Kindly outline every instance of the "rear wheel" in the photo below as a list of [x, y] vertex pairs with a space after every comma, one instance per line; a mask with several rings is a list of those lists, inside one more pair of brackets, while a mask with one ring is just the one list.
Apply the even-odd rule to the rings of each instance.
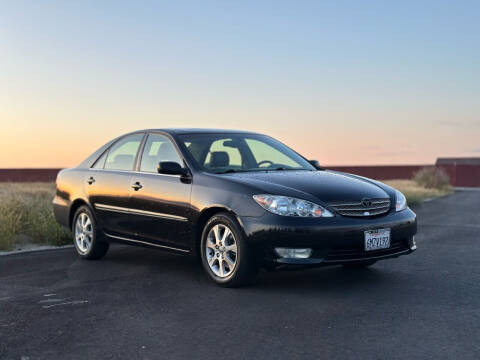
[[101, 234], [98, 233], [95, 220], [90, 210], [87, 206], [81, 206], [76, 212], [74, 218], [72, 231], [73, 233], [73, 241], [77, 253], [81, 258], [88, 259], [100, 259], [108, 252], [109, 244], [101, 240]]
[[254, 279], [258, 269], [255, 259], [249, 252], [248, 244], [239, 226], [234, 218], [226, 213], [221, 213], [214, 216], [208, 221], [203, 230], [201, 242], [201, 252], [202, 264], [205, 270], [211, 279], [219, 285], [229, 287], [235, 287], [247, 284]]

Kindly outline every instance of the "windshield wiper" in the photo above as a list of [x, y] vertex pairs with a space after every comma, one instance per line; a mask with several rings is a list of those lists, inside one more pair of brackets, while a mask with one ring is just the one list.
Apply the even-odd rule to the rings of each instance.
[[223, 171], [215, 172], [215, 174], [223, 174], [232, 173], [245, 172], [245, 170], [228, 169], [228, 170]]
[[266, 171], [291, 171], [308, 170], [306, 169], [302, 169], [304, 168], [300, 169], [293, 168], [279, 167], [275, 167], [277, 168], [266, 169]]
[[275, 168], [255, 169], [244, 170], [236, 169], [228, 169], [224, 171], [215, 172], [215, 174], [226, 174], [231, 173], [250, 172], [260, 172], [281, 171], [298, 171], [302, 170], [306, 171], [309, 169], [301, 169], [282, 167], [277, 167]]

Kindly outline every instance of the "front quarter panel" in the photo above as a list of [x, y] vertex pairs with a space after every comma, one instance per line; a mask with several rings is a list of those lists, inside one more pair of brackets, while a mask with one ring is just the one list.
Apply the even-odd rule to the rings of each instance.
[[234, 182], [225, 177], [198, 173], [194, 178], [194, 183], [192, 188], [191, 205], [194, 211], [199, 216], [204, 211], [210, 208], [216, 207], [223, 208], [234, 213], [238, 216], [243, 217], [258, 217], [264, 214], [266, 211], [253, 200], [254, 189], [247, 185]]

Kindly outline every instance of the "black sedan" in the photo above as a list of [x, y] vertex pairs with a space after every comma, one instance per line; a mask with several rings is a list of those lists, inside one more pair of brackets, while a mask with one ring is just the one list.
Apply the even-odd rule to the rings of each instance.
[[288, 147], [268, 136], [249, 132], [199, 129], [156, 129], [138, 131], [124, 135], [105, 144], [77, 167], [61, 171], [57, 178], [57, 191], [53, 203], [56, 220], [72, 230], [74, 245], [79, 256], [86, 259], [99, 259], [107, 253], [110, 241], [146, 246], [199, 257], [209, 277], [222, 286], [237, 286], [250, 281], [261, 266], [269, 269], [319, 266], [340, 264], [353, 267], [368, 266], [379, 260], [411, 253], [416, 247], [414, 236], [417, 230], [416, 215], [409, 209], [402, 193], [380, 182], [353, 175], [322, 169], [316, 161], [309, 161]]

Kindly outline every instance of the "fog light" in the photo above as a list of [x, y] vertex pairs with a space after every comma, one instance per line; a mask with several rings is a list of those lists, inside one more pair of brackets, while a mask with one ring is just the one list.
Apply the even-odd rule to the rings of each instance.
[[414, 235], [412, 238], [412, 245], [410, 247], [411, 250], [415, 250], [417, 249], [415, 237]]
[[312, 249], [310, 248], [275, 248], [275, 251], [280, 257], [285, 258], [294, 258], [301, 259], [308, 258], [310, 257], [312, 253]]

